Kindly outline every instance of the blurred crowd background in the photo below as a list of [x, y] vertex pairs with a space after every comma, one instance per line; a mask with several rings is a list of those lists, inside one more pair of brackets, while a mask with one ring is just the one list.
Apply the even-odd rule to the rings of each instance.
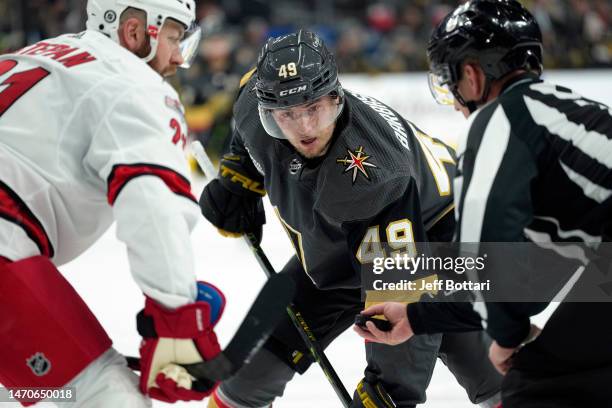
[[[187, 118], [192, 132], [213, 150], [221, 149], [229, 130], [232, 104], [241, 76], [254, 65], [259, 49], [268, 37], [281, 35], [303, 27], [319, 32], [336, 56], [341, 73], [367, 73], [371, 74], [394, 73], [427, 69], [425, 50], [431, 29], [459, 2], [439, 0], [402, 1], [398, 0], [196, 0], [198, 17], [205, 35], [196, 65], [173, 80], [187, 107]], [[543, 32], [546, 68], [589, 68], [612, 67], [612, 0], [530, 0], [523, 2], [535, 15]], [[77, 32], [84, 29], [86, 0], [0, 0], [0, 54], [11, 51], [38, 40], [67, 32]]]

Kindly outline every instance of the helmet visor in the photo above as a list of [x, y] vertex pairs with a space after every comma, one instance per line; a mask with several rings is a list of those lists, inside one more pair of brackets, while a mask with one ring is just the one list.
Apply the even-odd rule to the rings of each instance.
[[429, 72], [428, 77], [428, 82], [430, 91], [434, 99], [438, 104], [447, 105], [454, 105], [454, 96], [449, 86], [451, 74], [448, 65], [445, 65]]
[[202, 37], [202, 32], [200, 26], [193, 24], [185, 33], [184, 37], [180, 44], [180, 50], [184, 63], [179, 67], [184, 68], [190, 68], [198, 53], [199, 47], [200, 42]]
[[262, 125], [268, 134], [279, 139], [290, 139], [310, 137], [316, 137], [325, 132], [329, 127], [333, 125], [342, 111], [343, 107], [343, 98], [339, 96], [325, 95], [315, 100], [299, 105], [287, 108], [279, 108], [273, 109], [264, 107], [259, 105], [259, 114]]

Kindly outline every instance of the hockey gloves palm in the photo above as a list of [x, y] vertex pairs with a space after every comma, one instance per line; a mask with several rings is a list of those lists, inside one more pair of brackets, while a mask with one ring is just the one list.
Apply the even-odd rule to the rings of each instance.
[[140, 391], [153, 398], [167, 402], [201, 400], [212, 393], [215, 383], [206, 379], [195, 379], [189, 375], [185, 369], [178, 364], [188, 364], [211, 360], [219, 354], [221, 350], [213, 329], [220, 318], [225, 304], [225, 299], [222, 293], [214, 286], [204, 282], [198, 282], [198, 299], [194, 303], [170, 310], [164, 307], [147, 297], [144, 308], [137, 316], [138, 331], [143, 338], [140, 348], [141, 366]]
[[261, 241], [263, 226], [265, 222], [265, 215], [263, 207], [262, 198], [265, 194], [258, 181], [253, 180], [241, 173], [240, 163], [225, 156], [221, 163], [219, 177], [210, 182], [204, 189], [199, 202], [203, 216], [219, 229], [220, 233], [225, 236], [239, 236], [246, 233], [253, 233], [259, 242]]

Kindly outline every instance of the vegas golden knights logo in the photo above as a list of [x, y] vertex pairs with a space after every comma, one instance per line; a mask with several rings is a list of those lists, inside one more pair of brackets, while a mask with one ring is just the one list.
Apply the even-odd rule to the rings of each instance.
[[352, 170], [352, 182], [354, 185], [356, 179], [359, 172], [369, 180], [370, 178], [366, 167], [375, 168], [379, 168], [374, 164], [366, 161], [372, 157], [364, 152], [363, 146], [360, 146], [353, 152], [347, 149], [348, 155], [343, 158], [337, 158], [336, 163], [345, 165], [344, 174]]
[[39, 351], [27, 360], [27, 365], [31, 368], [35, 375], [39, 376], [43, 376], [48, 373], [51, 367], [50, 361], [46, 358], [44, 354]]

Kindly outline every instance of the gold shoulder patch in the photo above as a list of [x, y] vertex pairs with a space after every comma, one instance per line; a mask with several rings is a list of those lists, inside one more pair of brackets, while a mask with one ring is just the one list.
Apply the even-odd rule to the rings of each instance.
[[245, 74], [243, 76], [240, 81], [239, 86], [241, 88], [249, 81], [256, 70], [256, 68], [253, 68]]

